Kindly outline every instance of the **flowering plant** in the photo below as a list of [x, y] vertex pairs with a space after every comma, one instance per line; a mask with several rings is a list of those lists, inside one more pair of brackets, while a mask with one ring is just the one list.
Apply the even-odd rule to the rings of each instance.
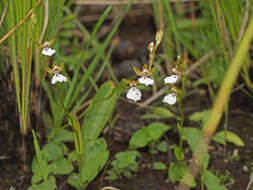
[[155, 53], [156, 50], [158, 46], [161, 42], [163, 36], [163, 32], [164, 31], [160, 30], [156, 32], [155, 42], [151, 42], [148, 46], [149, 54], [149, 66], [146, 64], [143, 65], [142, 70], [139, 70], [137, 67], [133, 66], [133, 69], [137, 76], [139, 76], [138, 81], [131, 81], [127, 79], [123, 79], [124, 82], [130, 86], [130, 88], [126, 96], [127, 98], [133, 100], [133, 101], [137, 101], [141, 100], [141, 92], [137, 87], [138, 84], [143, 84], [147, 86], [152, 85], [154, 84], [154, 80], [151, 77], [154, 71], [155, 71], [155, 67], [152, 66], [153, 64]]

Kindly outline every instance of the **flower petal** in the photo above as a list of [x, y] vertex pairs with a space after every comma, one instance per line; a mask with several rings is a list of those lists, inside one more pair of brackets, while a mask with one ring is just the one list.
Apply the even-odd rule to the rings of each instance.
[[136, 101], [141, 100], [141, 91], [135, 87], [131, 87], [127, 93], [126, 97], [129, 99], [130, 99], [136, 102]]
[[179, 77], [178, 75], [172, 75], [170, 76], [165, 78], [164, 80], [165, 84], [175, 84], [177, 81]]
[[54, 74], [53, 79], [52, 77], [51, 83], [54, 84], [58, 81], [58, 75]]
[[61, 74], [55, 73], [51, 81], [52, 84], [55, 84], [57, 82], [66, 82], [67, 80], [67, 78]]
[[170, 105], [174, 105], [176, 103], [177, 99], [176, 94], [175, 93], [171, 93], [167, 95], [166, 95], [163, 100], [163, 102], [168, 103]]
[[141, 84], [145, 84], [147, 87], [149, 85], [153, 85], [154, 81], [153, 79], [146, 77], [142, 77], [138, 79], [138, 82]]
[[56, 50], [49, 48], [45, 48], [42, 50], [42, 54], [48, 56], [52, 56], [56, 51]]

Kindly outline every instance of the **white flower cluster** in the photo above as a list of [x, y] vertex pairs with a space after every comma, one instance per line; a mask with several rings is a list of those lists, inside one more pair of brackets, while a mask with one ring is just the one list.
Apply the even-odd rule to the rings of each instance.
[[[136, 102], [136, 101], [141, 100], [141, 92], [136, 86], [136, 84], [132, 83], [131, 85], [130, 83], [130, 88], [126, 96], [127, 98], [132, 100]], [[170, 93], [163, 98], [163, 102], [166, 103], [170, 104], [168, 105], [173, 105], [176, 103], [177, 99], [177, 94], [175, 88], [172, 88]], [[165, 78], [164, 81], [165, 84], [169, 84], [173, 85], [177, 83], [179, 81], [180, 77], [180, 75], [178, 75], [176, 70], [174, 67], [172, 71], [176, 74], [174, 74]], [[139, 84], [143, 84], [147, 86], [149, 85], [153, 85], [154, 81], [154, 80], [144, 75], [138, 79]]]
[[56, 72], [55, 74], [54, 72], [54, 75], [51, 81], [52, 84], [55, 84], [57, 82], [67, 82], [67, 78], [61, 74], [60, 74]]
[[141, 97], [142, 95], [140, 90], [136, 88], [137, 87], [133, 85], [129, 90], [127, 93], [126, 97], [129, 99], [130, 99], [136, 102], [136, 101], [141, 100]]
[[48, 56], [52, 56], [56, 51], [56, 50], [46, 47], [44, 49], [43, 47], [42, 54]]
[[45, 42], [43, 45], [44, 49], [43, 47], [42, 54], [47, 56], [51, 56], [57, 51], [54, 49], [52, 49], [48, 46], [50, 46], [50, 43], [49, 42]]
[[[52, 84], [56, 84], [58, 82], [62, 83], [63, 82], [67, 82], [67, 78], [63, 75], [58, 73], [62, 70], [57, 66], [55, 65], [53, 68], [53, 77], [51, 81]], [[48, 56], [52, 56], [56, 51], [56, 50], [49, 47], [50, 46], [49, 42], [45, 42], [43, 45], [44, 48], [43, 49], [41, 53], [44, 55]]]

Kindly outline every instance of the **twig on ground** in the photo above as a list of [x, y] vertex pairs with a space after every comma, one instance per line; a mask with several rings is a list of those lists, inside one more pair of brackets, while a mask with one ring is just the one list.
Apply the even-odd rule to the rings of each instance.
[[3, 22], [4, 18], [5, 17], [8, 6], [8, 4], [7, 2], [3, 11], [3, 13], [0, 20], [0, 28]]
[[215, 55], [215, 49], [213, 49], [208, 52], [197, 61], [189, 67], [185, 73], [186, 77], [187, 76], [192, 72], [200, 65], [205, 62], [213, 56]]
[[108, 187], [104, 187], [100, 190], [120, 190], [114, 187], [108, 186], [106, 186]]

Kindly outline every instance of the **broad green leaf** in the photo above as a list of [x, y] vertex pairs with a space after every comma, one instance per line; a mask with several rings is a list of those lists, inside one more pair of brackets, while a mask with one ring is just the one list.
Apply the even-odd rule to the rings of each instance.
[[35, 184], [41, 181], [42, 179], [41, 175], [38, 174], [40, 173], [35, 173], [32, 177], [32, 181], [31, 179], [33, 185], [34, 184]]
[[[194, 152], [195, 152], [196, 148], [199, 144], [202, 137], [202, 133], [200, 129], [188, 127], [183, 129], [183, 134], [187, 141], [188, 145], [189, 145], [191, 150]], [[208, 166], [209, 161], [209, 157], [208, 152], [206, 152], [203, 158], [203, 160], [201, 166], [205, 168]]]
[[168, 109], [163, 107], [156, 107], [153, 111], [153, 113], [149, 113], [141, 116], [141, 119], [164, 119], [177, 117]]
[[84, 151], [81, 156], [80, 165], [80, 169], [81, 177], [80, 181], [84, 184], [87, 184], [92, 181], [103, 167], [107, 161], [109, 156], [109, 153], [107, 149], [107, 145], [106, 141], [102, 138], [95, 140], [91, 140], [85, 141], [84, 146]]
[[60, 143], [54, 142], [49, 142], [51, 143], [47, 143], [43, 148], [43, 152], [47, 152], [49, 156], [49, 160], [47, 161], [53, 161], [58, 159], [63, 158], [63, 155], [61, 147], [59, 144]]
[[119, 168], [127, 168], [131, 166], [131, 165], [136, 163], [136, 160], [137, 156], [140, 156], [140, 153], [137, 151], [127, 151], [125, 152], [120, 152], [115, 155], [116, 159], [117, 159], [114, 165], [115, 166]]
[[160, 118], [172, 118], [176, 116], [168, 109], [163, 107], [156, 107], [153, 111], [155, 115], [160, 116]]
[[85, 186], [82, 186], [81, 182], [80, 181], [79, 175], [77, 173], [72, 173], [69, 177], [68, 179], [68, 183], [73, 187], [74, 187], [79, 190], [83, 188], [85, 188]]
[[210, 110], [204, 110], [199, 112], [195, 112], [188, 118], [192, 121], [202, 121], [203, 126], [204, 126], [209, 116], [210, 112]]
[[160, 138], [168, 129], [173, 128], [170, 126], [166, 125], [162, 123], [155, 122], [151, 124], [147, 127], [150, 137], [151, 135], [152, 140], [156, 140]]
[[53, 176], [51, 176], [48, 178], [49, 179], [39, 184], [35, 184], [29, 187], [28, 190], [53, 190], [57, 188], [56, 183], [55, 177]]
[[133, 147], [143, 147], [145, 146], [153, 140], [157, 140], [169, 129], [173, 127], [166, 125], [162, 123], [156, 122], [155, 122], [146, 127], [143, 127], [139, 130], [134, 133], [131, 138], [129, 144]]
[[162, 119], [164, 118], [160, 116], [155, 114], [145, 114], [141, 116], [141, 119]]
[[185, 163], [174, 163], [172, 162], [169, 167], [169, 177], [171, 181], [171, 182], [175, 183], [176, 181], [180, 181], [182, 178], [184, 174], [187, 169], [187, 164]]
[[160, 162], [154, 162], [153, 165], [153, 169], [158, 170], [166, 170], [167, 168], [167, 167], [164, 163]]
[[82, 125], [82, 134], [83, 140], [87, 140], [88, 139], [92, 140], [97, 138], [99, 136], [103, 129], [105, 125], [110, 118], [114, 109], [115, 103], [116, 103], [119, 96], [119, 91], [117, 91], [114, 85], [110, 80], [102, 85], [92, 100], [91, 104], [89, 106], [83, 122]]
[[219, 178], [211, 172], [208, 170], [206, 170], [204, 174], [204, 183], [208, 190], [227, 190], [227, 188], [219, 184]]
[[225, 144], [225, 141], [232, 143], [238, 146], [243, 146], [245, 145], [243, 141], [239, 136], [232, 132], [228, 131], [221, 131], [217, 133], [213, 136], [213, 138], [212, 139], [217, 142], [223, 144]]
[[186, 184], [191, 187], [195, 187], [196, 185], [195, 179], [193, 177], [189, 172], [187, 169], [184, 174], [185, 178], [184, 176], [184, 180], [181, 180], [181, 184], [182, 183]]
[[149, 134], [149, 129], [148, 131], [147, 127], [142, 127], [142, 128], [134, 133], [131, 138], [129, 142], [131, 148], [132, 147], [143, 147], [147, 145], [152, 139], [152, 138]]
[[54, 161], [51, 165], [50, 163], [50, 170], [53, 174], [58, 175], [63, 175], [70, 174], [73, 170], [74, 168], [72, 164], [65, 158], [62, 159]]
[[202, 134], [202, 133], [199, 129], [195, 128], [187, 127], [188, 128], [183, 128], [183, 134], [186, 138], [187, 142], [189, 145], [192, 151], [195, 152], [196, 148], [200, 141]]
[[157, 149], [162, 152], [167, 152], [168, 150], [168, 146], [166, 141], [164, 141], [160, 142], [157, 146]]
[[53, 140], [59, 142], [73, 142], [74, 140], [73, 132], [72, 132], [68, 130], [64, 129], [59, 132], [56, 132], [58, 133], [54, 136]]

